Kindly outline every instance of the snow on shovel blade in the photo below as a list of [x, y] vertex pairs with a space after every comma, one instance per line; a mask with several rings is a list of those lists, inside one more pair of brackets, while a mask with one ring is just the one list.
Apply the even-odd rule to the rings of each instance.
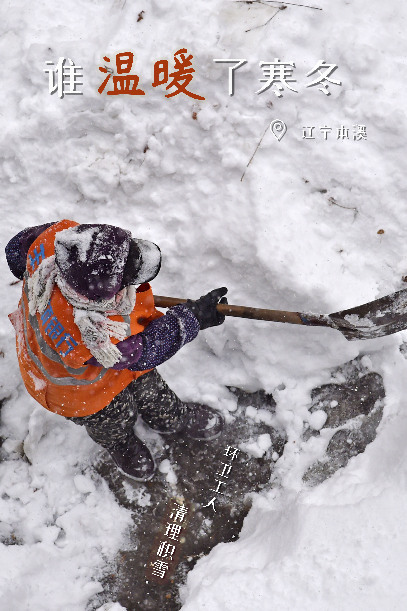
[[349, 309], [333, 313], [327, 316], [321, 316], [309, 314], [305, 314], [301, 316], [305, 324], [328, 326], [339, 330], [348, 340], [369, 339], [392, 334], [407, 328], [407, 288], [397, 292], [368, 303]]

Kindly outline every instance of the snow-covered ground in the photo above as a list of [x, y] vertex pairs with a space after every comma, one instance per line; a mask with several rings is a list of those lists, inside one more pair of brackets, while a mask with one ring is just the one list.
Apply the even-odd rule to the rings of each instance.
[[[135, 236], [159, 243], [164, 256], [162, 270], [152, 286], [156, 294], [196, 297], [217, 286], [228, 285], [230, 302], [278, 309], [329, 312], [357, 305], [403, 287], [402, 277], [407, 275], [405, 140], [407, 125], [404, 109], [407, 90], [406, 6], [379, 0], [317, 0], [314, 8], [263, 2], [155, 0], [63, 2], [17, 0], [1, 7], [1, 240], [3, 245], [23, 227], [65, 218], [83, 222], [105, 222], [129, 228]], [[405, 609], [407, 462], [406, 361], [398, 349], [406, 334], [351, 344], [334, 330], [230, 319], [220, 328], [206, 331], [159, 370], [183, 399], [204, 401], [227, 412], [236, 407], [226, 385], [274, 393], [279, 423], [289, 435], [285, 452], [275, 465], [273, 490], [256, 497], [238, 542], [218, 545], [190, 574], [182, 593], [185, 611], [248, 610]], [[10, 611], [82, 611], [100, 587], [98, 579], [125, 540], [131, 516], [118, 505], [102, 479], [91, 468], [99, 449], [81, 429], [36, 405], [22, 386], [15, 354], [13, 330], [6, 315], [15, 309], [21, 289], [0, 259], [3, 311], [0, 340], [1, 435], [6, 438], [1, 465], [0, 547], [0, 608]], [[329, 381], [331, 369], [361, 354], [369, 355], [374, 370], [383, 376], [386, 393], [384, 416], [374, 443], [325, 483], [308, 490], [301, 477], [316, 456], [311, 442], [300, 441], [304, 423], [310, 419], [310, 389]], [[202, 102], [183, 95], [165, 98], [165, 87], [151, 87], [154, 61], [168, 59], [181, 47], [193, 54], [194, 77], [188, 89], [206, 98]], [[112, 96], [96, 92], [105, 75], [97, 69], [122, 51], [132, 51], [144, 96]], [[57, 60], [67, 56], [83, 69], [83, 95], [49, 96], [45, 62]], [[258, 63], [277, 59], [295, 63], [292, 86], [279, 99], [270, 89], [259, 95], [261, 72]], [[339, 66], [330, 78], [342, 81], [342, 85], [329, 84], [330, 96], [308, 85], [312, 78], [306, 76], [320, 60]], [[235, 74], [235, 95], [228, 96], [227, 65], [212, 62], [214, 58], [248, 59]], [[268, 124], [276, 118], [287, 123], [287, 133], [279, 143], [268, 130], [250, 165], [245, 168]], [[353, 125], [366, 125], [367, 140], [353, 141]], [[349, 128], [349, 141], [336, 138], [340, 127]], [[303, 128], [313, 126], [315, 139], [303, 139]], [[320, 127], [333, 128], [325, 142]], [[29, 462], [21, 458], [22, 443]]]

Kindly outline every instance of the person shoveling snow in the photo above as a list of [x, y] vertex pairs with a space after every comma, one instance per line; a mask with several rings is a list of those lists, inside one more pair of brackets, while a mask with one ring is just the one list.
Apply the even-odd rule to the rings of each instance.
[[22, 295], [18, 308], [10, 317], [15, 329], [18, 359], [24, 384], [32, 397], [47, 409], [85, 427], [91, 438], [107, 450], [122, 473], [138, 481], [146, 481], [153, 477], [156, 467], [151, 451], [135, 434], [133, 428], [139, 413], [147, 425], [159, 433], [181, 433], [198, 440], [214, 439], [222, 430], [225, 421], [219, 412], [205, 405], [183, 402], [167, 385], [155, 368], [175, 354], [181, 347], [195, 338], [200, 330], [223, 324], [225, 316], [216, 310], [219, 303], [227, 304], [226, 288], [215, 289], [199, 299], [171, 307], [164, 315], [155, 308], [150, 282], [158, 274], [161, 264], [160, 248], [152, 242], [133, 238], [130, 232], [114, 226], [102, 224], [82, 224], [65, 220], [25, 229], [12, 238], [6, 247], [7, 262], [14, 276], [23, 280]]
[[[407, 289], [357, 307], [328, 315], [260, 309], [228, 304], [224, 287], [212, 291], [196, 301], [167, 297], [153, 296], [149, 282], [159, 273], [161, 262], [161, 250], [152, 242], [132, 238], [130, 232], [111, 225], [85, 224], [65, 220], [25, 229], [11, 239], [6, 248], [6, 257], [12, 273], [24, 283], [18, 310], [9, 316], [17, 333], [17, 350], [22, 377], [28, 392], [44, 407], [81, 425], [85, 425], [90, 437], [109, 451], [118, 468], [126, 475], [140, 481], [149, 480], [156, 469], [150, 450], [135, 435], [133, 427], [139, 414], [150, 427], [160, 433], [182, 433], [194, 439], [212, 439], [221, 433], [224, 421], [219, 412], [205, 405], [182, 402], [154, 369], [175, 354], [181, 347], [195, 338], [200, 330], [222, 324], [228, 315], [309, 326], [326, 326], [340, 331], [348, 340], [369, 339], [396, 332], [407, 327]], [[164, 316], [154, 306], [170, 308]]]

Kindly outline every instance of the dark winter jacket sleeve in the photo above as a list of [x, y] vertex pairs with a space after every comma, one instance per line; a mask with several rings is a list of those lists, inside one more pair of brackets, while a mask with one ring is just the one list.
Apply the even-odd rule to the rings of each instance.
[[[150, 323], [141, 333], [131, 336], [125, 340], [116, 344], [123, 356], [120, 362], [114, 365], [113, 369], [128, 369], [134, 371], [141, 371], [153, 368], [163, 363], [175, 354], [181, 347], [195, 338], [200, 330], [199, 322], [190, 309], [183, 305], [178, 305], [169, 309], [166, 314]], [[93, 357], [87, 364], [100, 365]]]
[[47, 223], [42, 225], [27, 228], [21, 231], [10, 240], [5, 248], [7, 262], [11, 271], [15, 277], [22, 280], [26, 269], [26, 263], [28, 251], [35, 239], [43, 232], [54, 223]]

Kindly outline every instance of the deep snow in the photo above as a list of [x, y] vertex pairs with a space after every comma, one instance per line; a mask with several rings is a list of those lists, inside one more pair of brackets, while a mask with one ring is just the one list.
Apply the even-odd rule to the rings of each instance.
[[[36, 2], [18, 0], [2, 7], [0, 121], [2, 245], [23, 227], [59, 219], [118, 224], [140, 238], [155, 241], [163, 251], [163, 266], [152, 287], [156, 294], [195, 298], [214, 287], [227, 285], [230, 303], [327, 313], [356, 305], [404, 287], [407, 209], [403, 200], [407, 185], [403, 164], [407, 124], [404, 111], [407, 78], [406, 6], [377, 0], [317, 0], [323, 11], [289, 5], [282, 11], [263, 3], [165, 0]], [[225, 387], [262, 388], [276, 397], [278, 423], [289, 435], [285, 453], [276, 463], [272, 491], [256, 496], [239, 541], [217, 546], [190, 574], [182, 594], [185, 611], [232, 609], [245, 610], [404, 609], [407, 532], [404, 519], [406, 504], [406, 361], [398, 349], [407, 333], [351, 344], [333, 330], [230, 319], [220, 328], [206, 331], [159, 370], [183, 399], [202, 401], [234, 414], [235, 400]], [[15, 352], [13, 330], [6, 316], [16, 308], [21, 290], [1, 258], [3, 306], [0, 369], [2, 408], [1, 435], [6, 438], [1, 472], [0, 539], [20, 545], [0, 545], [0, 607], [11, 611], [60, 609], [82, 611], [99, 588], [98, 579], [125, 540], [131, 516], [118, 505], [102, 479], [91, 468], [98, 449], [83, 430], [36, 405], [22, 387]], [[330, 369], [364, 353], [370, 356], [374, 370], [383, 375], [386, 391], [384, 415], [376, 440], [331, 479], [311, 490], [302, 483], [302, 475], [316, 457], [312, 444], [301, 441], [304, 422], [311, 420], [309, 390], [330, 380]], [[153, 62], [171, 56], [182, 46], [192, 53], [195, 76], [189, 88], [207, 98], [202, 103], [181, 95], [166, 100], [164, 88], [151, 88]], [[99, 95], [101, 57], [132, 50], [145, 97]], [[70, 57], [84, 69], [83, 96], [49, 96], [45, 62]], [[281, 99], [269, 91], [258, 95], [261, 60], [295, 61], [298, 94], [286, 89]], [[342, 80], [342, 86], [330, 85], [331, 96], [305, 86], [307, 74], [321, 58], [339, 67], [332, 77]], [[228, 96], [227, 67], [213, 62], [213, 58], [246, 58], [249, 62], [236, 72], [235, 96]], [[289, 126], [280, 143], [268, 131], [241, 182], [241, 176], [267, 125], [277, 117]], [[336, 129], [366, 124], [367, 141], [337, 140]], [[315, 140], [302, 139], [302, 128], [315, 125]], [[321, 138], [320, 126], [333, 127], [327, 142]], [[22, 444], [31, 464], [20, 457]]]

